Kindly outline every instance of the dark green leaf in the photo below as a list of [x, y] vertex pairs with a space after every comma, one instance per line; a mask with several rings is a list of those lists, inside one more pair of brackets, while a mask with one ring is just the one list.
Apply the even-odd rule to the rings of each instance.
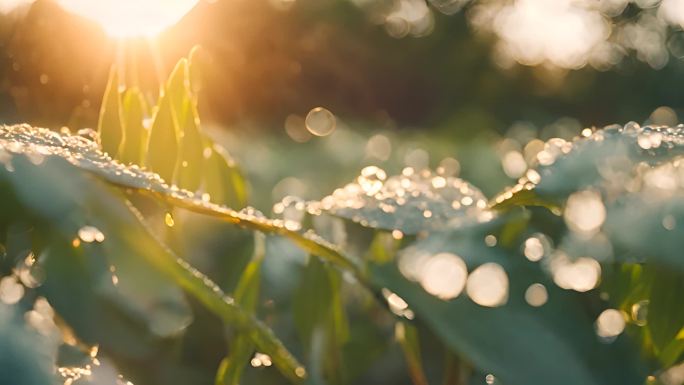
[[[559, 385], [594, 384], [598, 385], [621, 384], [641, 384], [645, 376], [644, 368], [634, 355], [624, 335], [610, 345], [600, 343], [593, 328], [595, 314], [589, 314], [578, 300], [578, 296], [555, 286], [536, 265], [531, 264], [522, 256], [508, 250], [486, 246], [483, 241], [485, 235], [497, 230], [489, 226], [435, 234], [420, 242], [407, 252], [432, 255], [442, 252], [449, 252], [461, 257], [471, 269], [486, 262], [497, 263], [505, 269], [510, 281], [507, 304], [494, 308], [483, 307], [473, 303], [464, 292], [458, 298], [446, 301], [431, 295], [405, 277], [393, 263], [382, 265], [371, 265], [371, 280], [379, 287], [385, 287], [402, 297], [416, 314], [416, 319], [425, 323], [453, 349], [469, 359], [480, 371], [493, 374], [507, 385], [532, 385], [553, 383]], [[525, 290], [533, 283], [544, 283], [548, 291], [548, 302], [541, 307], [532, 307], [524, 301]]]
[[654, 345], [661, 351], [673, 340], [684, 326], [684, 308], [683, 304], [684, 294], [684, 277], [681, 272], [661, 268], [661, 269], [652, 268], [654, 276], [648, 308], [647, 323]]

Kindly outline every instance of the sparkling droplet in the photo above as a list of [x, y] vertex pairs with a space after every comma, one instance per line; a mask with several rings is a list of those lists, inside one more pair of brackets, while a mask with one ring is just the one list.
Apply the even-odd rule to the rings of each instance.
[[627, 134], [636, 134], [641, 131], [641, 128], [639, 124], [633, 121], [630, 121], [624, 125], [623, 132]]
[[39, 287], [43, 282], [45, 278], [45, 272], [41, 265], [37, 263], [36, 259], [33, 253], [29, 252], [26, 257], [20, 260], [15, 269], [15, 273], [24, 286], [31, 288]]
[[305, 216], [306, 202], [301, 198], [293, 196], [287, 196], [282, 199], [282, 201], [273, 206], [274, 213], [281, 215], [283, 219], [285, 228], [294, 231], [299, 231], [302, 227], [301, 223]]
[[382, 293], [386, 300], [390, 309], [394, 314], [405, 317], [411, 320], [413, 312], [408, 308], [408, 305], [403, 298], [392, 292], [387, 289], [383, 288]]
[[625, 323], [625, 318], [620, 310], [612, 309], [607, 309], [600, 314], [596, 321], [596, 328], [598, 336], [607, 339], [611, 339], [616, 337], [621, 334], [624, 330], [626, 322]]
[[308, 131], [317, 136], [321, 136], [321, 137], [329, 135], [336, 129], [336, 118], [330, 111], [322, 107], [316, 107], [307, 114], [305, 121], [306, 127]]
[[541, 180], [541, 176], [540, 175], [536, 170], [531, 169], [527, 171], [525, 175], [528, 180], [532, 183], [534, 184], [538, 184]]
[[516, 151], [510, 151], [503, 155], [502, 162], [502, 166], [505, 174], [511, 178], [517, 178], [523, 175], [527, 169], [528, 166], [523, 156], [520, 152]]
[[536, 283], [529, 286], [525, 293], [525, 300], [530, 306], [537, 307], [543, 306], [548, 300], [548, 292], [545, 286], [539, 283]]
[[533, 262], [539, 261], [546, 255], [550, 252], [551, 247], [550, 242], [546, 236], [542, 234], [536, 234], [524, 241], [523, 249], [523, 253], [527, 259]]
[[85, 226], [78, 230], [78, 236], [83, 242], [88, 243], [98, 242], [99, 243], [104, 241], [105, 237], [103, 233], [100, 230], [93, 226]]
[[171, 227], [172, 227], [176, 224], [175, 223], [173, 216], [170, 212], [167, 212], [164, 219], [166, 226]]
[[466, 291], [469, 297], [476, 303], [482, 306], [491, 307], [497, 307], [506, 303], [508, 298], [509, 282], [507, 274], [503, 268], [498, 263], [485, 263], [474, 270], [468, 278], [466, 286]]
[[272, 363], [271, 357], [265, 354], [257, 352], [250, 361], [251, 366], [254, 367], [261, 367], [259, 366], [269, 367], [273, 364]]
[[463, 260], [454, 254], [448, 253], [439, 253], [426, 260], [420, 270], [419, 281], [423, 288], [429, 293], [442, 299], [447, 300], [457, 297], [462, 291], [466, 283], [467, 274], [467, 268]]
[[565, 211], [565, 221], [572, 230], [582, 233], [596, 233], [604, 222], [606, 217], [606, 210], [599, 193], [591, 190], [586, 190], [571, 194], [567, 201]]
[[16, 276], [7, 276], [0, 279], [0, 300], [4, 303], [9, 305], [17, 303], [24, 295], [25, 290], [23, 285], [19, 283]]
[[485, 382], [489, 385], [490, 385], [494, 384], [496, 380], [495, 376], [491, 374], [487, 374], [485, 378]]
[[582, 257], [571, 261], [564, 253], [558, 253], [550, 263], [550, 268], [553, 275], [554, 282], [561, 288], [574, 290], [580, 292], [586, 292], [596, 287], [601, 276], [601, 266], [597, 261], [591, 258]]
[[306, 374], [306, 369], [303, 367], [298, 367], [295, 369], [295, 373], [298, 377], [303, 378], [305, 378], [307, 373]]
[[379, 192], [383, 186], [384, 181], [387, 179], [387, 175], [385, 171], [375, 166], [370, 166], [363, 168], [360, 175], [357, 179], [357, 181], [363, 190], [368, 196], [372, 196]]
[[631, 310], [631, 316], [632, 320], [636, 325], [641, 326], [645, 326], [647, 323], [648, 308], [649, 302], [648, 300], [642, 300], [632, 305]]

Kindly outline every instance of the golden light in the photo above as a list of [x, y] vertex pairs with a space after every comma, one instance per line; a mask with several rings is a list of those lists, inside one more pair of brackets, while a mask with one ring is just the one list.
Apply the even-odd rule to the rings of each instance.
[[106, 33], [114, 37], [152, 37], [177, 22], [197, 4], [200, 0], [95, 0], [56, 0], [65, 10], [90, 19], [100, 24]]

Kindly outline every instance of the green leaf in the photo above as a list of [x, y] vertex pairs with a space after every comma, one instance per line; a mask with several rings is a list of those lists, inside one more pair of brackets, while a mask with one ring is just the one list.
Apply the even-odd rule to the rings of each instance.
[[175, 111], [178, 123], [185, 122], [186, 114], [188, 113], [186, 101], [187, 100], [189, 91], [188, 86], [188, 60], [182, 57], [177, 63], [167, 80], [164, 91], [166, 96], [168, 96], [171, 102], [171, 108]]
[[423, 170], [387, 177], [385, 171], [374, 166], [370, 166], [363, 169], [355, 181], [337, 190], [317, 203], [310, 203], [313, 207], [313, 211], [324, 211], [371, 228], [389, 230], [398, 230], [411, 236], [422, 230], [432, 230], [465, 223], [484, 221], [491, 219], [490, 213], [485, 212], [486, 199], [480, 190], [460, 178], [446, 177]]
[[103, 151], [113, 157], [118, 155], [120, 146], [124, 136], [121, 112], [118, 75], [114, 66], [111, 70], [101, 106], [98, 123], [98, 130], [100, 141]]
[[185, 101], [185, 119], [181, 125], [183, 134], [181, 139], [180, 148], [180, 163], [177, 171], [177, 175], [176, 179], [179, 187], [193, 191], [197, 191], [200, 187], [204, 170], [204, 165], [203, 150], [204, 152], [203, 140], [199, 128], [199, 117], [196, 109], [193, 103], [188, 97]]
[[681, 272], [660, 268], [660, 269], [652, 267], [654, 276], [648, 308], [647, 319], [647, 324], [654, 344], [657, 349], [661, 351], [673, 340], [684, 326], [684, 306], [681, 305], [684, 298], [684, 277]]
[[[595, 314], [589, 314], [576, 293], [563, 290], [554, 285], [538, 266], [527, 261], [524, 256], [510, 250], [487, 246], [483, 241], [485, 235], [499, 232], [492, 222], [469, 229], [465, 228], [434, 234], [419, 242], [399, 256], [399, 263], [410, 256], [433, 255], [444, 252], [451, 253], [463, 259], [471, 270], [486, 262], [495, 263], [503, 267], [509, 279], [508, 300], [503, 306], [489, 308], [475, 304], [464, 291], [457, 298], [446, 301], [431, 295], [402, 274], [395, 263], [369, 265], [371, 281], [378, 287], [384, 287], [397, 294], [406, 301], [418, 320], [425, 323], [452, 349], [469, 360], [482, 372], [494, 374], [503, 383], [511, 385], [540, 385], [552, 382], [557, 385], [593, 384], [597, 385], [642, 384], [645, 377], [645, 370], [633, 351], [625, 335], [610, 344], [601, 343], [594, 330]], [[540, 307], [531, 307], [524, 299], [527, 288], [534, 283], [544, 283], [548, 292], [548, 302]]]
[[488, 205], [493, 209], [499, 211], [507, 211], [513, 208], [521, 206], [533, 206], [544, 207], [554, 212], [560, 212], [560, 206], [557, 202], [553, 202], [549, 197], [545, 199], [539, 196], [535, 190], [526, 182], [522, 182], [512, 187], [508, 190], [494, 198]]
[[[96, 144], [77, 136], [61, 135], [46, 129], [36, 128], [26, 125], [0, 126], [0, 151], [9, 154], [10, 148], [13, 152], [22, 153], [39, 159], [51, 155], [62, 158], [73, 166], [91, 173], [112, 184], [128, 189], [133, 189], [145, 194], [158, 198], [169, 204], [251, 229], [270, 234], [276, 234], [284, 236], [311, 254], [327, 260], [343, 269], [352, 271], [363, 284], [367, 284], [356, 262], [341, 253], [338, 248], [311, 232], [301, 233], [289, 230], [279, 221], [266, 219], [262, 216], [256, 215], [250, 210], [238, 212], [227, 207], [203, 201], [190, 192], [173, 188], [162, 181], [159, 175], [145, 171], [138, 167], [127, 167], [112, 161], [99, 150]], [[2, 161], [11, 161], [11, 157]]]
[[[255, 232], [255, 249], [252, 259], [245, 269], [239, 281], [234, 295], [236, 302], [242, 306], [245, 310], [253, 314], [258, 303], [260, 282], [261, 278], [261, 266], [265, 252], [265, 236], [261, 233]], [[231, 344], [229, 356], [222, 361], [217, 372], [216, 385], [238, 385], [243, 371], [254, 351], [255, 347], [254, 343], [245, 335], [242, 334], [237, 336]]]
[[195, 105], [197, 105], [197, 98], [199, 93], [202, 88], [202, 70], [201, 66], [203, 50], [199, 45], [195, 45], [191, 50], [188, 61], [189, 87], [192, 95], [192, 99]]
[[[224, 294], [218, 286], [186, 262], [178, 258], [165, 246], [157, 240], [141, 220], [141, 216], [123, 196], [121, 192], [78, 170], [58, 157], [46, 157], [38, 166], [24, 156], [16, 155], [11, 157], [11, 173], [4, 167], [0, 168], [0, 180], [8, 183], [16, 192], [21, 204], [36, 218], [53, 228], [66, 240], [73, 239], [82, 225], [74, 213], [87, 213], [98, 220], [97, 227], [106, 236], [104, 241], [124, 245], [132, 250], [140, 262], [149, 266], [175, 282], [226, 323], [248, 335], [259, 349], [272, 357], [275, 364], [287, 378], [296, 383], [300, 382], [305, 375], [304, 370], [276, 337], [270, 329], [236, 304], [234, 300]], [[45, 199], [45, 191], [51, 192], [49, 201]]]
[[427, 385], [428, 383], [423, 369], [418, 332], [416, 327], [404, 321], [397, 321], [395, 328], [395, 335], [397, 340], [401, 346], [409, 368], [409, 373], [414, 384], [415, 385]]
[[2, 368], [2, 381], [7, 384], [18, 385], [50, 384], [55, 383], [54, 370], [55, 353], [56, 346], [52, 346], [51, 339], [38, 333], [27, 327], [23, 317], [17, 312], [19, 306], [10, 306], [3, 304], [0, 307], [0, 368]]
[[130, 88], [125, 92], [123, 100], [123, 112], [125, 132], [124, 139], [121, 146], [119, 158], [122, 162], [129, 164], [142, 164], [145, 158], [149, 137], [149, 131], [144, 127], [143, 122], [145, 118], [145, 108], [143, 96], [137, 88]]
[[[656, 200], [650, 199], [648, 194], [626, 194], [608, 206], [604, 231], [610, 238], [617, 250], [616, 257], [625, 261], [648, 261], [670, 266], [684, 273], [684, 261], [681, 257], [681, 240], [684, 235], [684, 197], [677, 195]], [[666, 228], [663, 224], [668, 218], [675, 223], [671, 229]]]
[[204, 190], [209, 195], [212, 202], [238, 208], [242, 207], [246, 204], [247, 194], [247, 189], [245, 181], [233, 160], [227, 152], [217, 145], [209, 146], [210, 155], [205, 158], [204, 167]]
[[326, 322], [332, 314], [331, 309], [331, 301], [333, 297], [333, 288], [328, 271], [323, 263], [318, 258], [309, 258], [309, 261], [302, 274], [300, 281], [299, 287], [293, 300], [293, 315], [297, 329], [304, 346], [311, 346], [312, 339], [315, 329]]
[[[649, 165], [656, 165], [684, 153], [684, 146], [681, 142], [681, 128], [659, 127], [648, 126], [636, 129], [629, 122], [625, 129], [617, 125], [608, 126], [595, 132], [588, 137], [581, 137], [569, 142], [556, 138], [547, 141], [543, 152], [546, 165], [541, 165], [519, 180], [518, 184], [510, 188], [491, 201], [490, 206], [503, 210], [516, 205], [544, 206], [556, 211], [567, 196], [576, 191], [587, 188], [601, 186], [606, 182], [610, 183], [611, 176], [618, 178], [627, 173], [633, 172], [633, 168], [642, 162]], [[658, 137], [657, 146], [643, 148], [638, 141], [648, 141], [650, 137]]]
[[684, 354], [684, 334], [681, 330], [676, 338], [672, 340], [663, 348], [658, 357], [664, 368], [668, 368], [680, 361], [680, 357]]
[[160, 97], [151, 128], [146, 163], [150, 170], [156, 173], [169, 183], [173, 182], [173, 177], [175, 172], [178, 159], [178, 140], [179, 132], [176, 114], [172, 106], [171, 95], [165, 94]]
[[309, 354], [309, 368], [313, 382], [323, 382], [324, 373], [331, 379], [335, 379], [338, 383], [343, 381], [341, 349], [348, 339], [349, 334], [347, 320], [341, 295], [341, 280], [338, 272], [323, 264], [319, 259], [311, 257], [302, 274], [299, 286], [293, 300], [293, 315], [296, 327], [301, 339]]

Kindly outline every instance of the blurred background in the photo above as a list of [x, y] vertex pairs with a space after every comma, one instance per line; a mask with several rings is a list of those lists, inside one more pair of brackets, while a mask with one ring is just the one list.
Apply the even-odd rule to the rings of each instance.
[[[126, 85], [139, 87], [152, 103], [178, 59], [200, 44], [201, 82], [199, 105], [202, 127], [236, 159], [251, 187], [250, 204], [274, 217], [273, 204], [288, 196], [318, 200], [356, 177], [363, 167], [376, 164], [394, 175], [406, 166], [439, 168], [470, 181], [490, 197], [519, 178], [535, 160], [548, 138], [570, 139], [586, 128], [630, 121], [675, 125], [683, 112], [684, 50], [684, 0], [276, 0], [156, 1], [0, 0], [0, 124], [25, 123], [55, 129], [95, 128], [110, 68], [116, 63]], [[157, 338], [150, 349], [139, 353], [134, 348], [145, 345], [135, 338], [119, 341], [114, 330], [107, 340], [120, 351], [104, 343], [102, 349], [137, 383], [153, 384], [212, 383], [216, 367], [226, 351], [219, 322], [193, 302], [195, 321], [180, 338]], [[252, 252], [250, 233], [189, 215], [179, 244], [187, 244], [185, 257], [230, 293]], [[371, 322], [361, 323], [359, 314], [349, 314], [353, 327], [346, 370], [352, 383], [411, 383], [398, 346], [392, 343], [393, 321], [378, 310]], [[267, 254], [279, 254], [264, 265], [264, 300], [257, 312], [299, 354], [289, 313], [290, 299], [299, 288], [298, 277], [307, 256], [281, 239], [269, 239]], [[246, 383], [278, 383], [277, 374], [248, 371]], [[440, 359], [428, 334], [425, 354]], [[158, 14], [135, 13], [149, 3], [156, 7]], [[142, 25], [145, 38], [129, 27]], [[167, 15], [162, 10], [177, 7]]]

